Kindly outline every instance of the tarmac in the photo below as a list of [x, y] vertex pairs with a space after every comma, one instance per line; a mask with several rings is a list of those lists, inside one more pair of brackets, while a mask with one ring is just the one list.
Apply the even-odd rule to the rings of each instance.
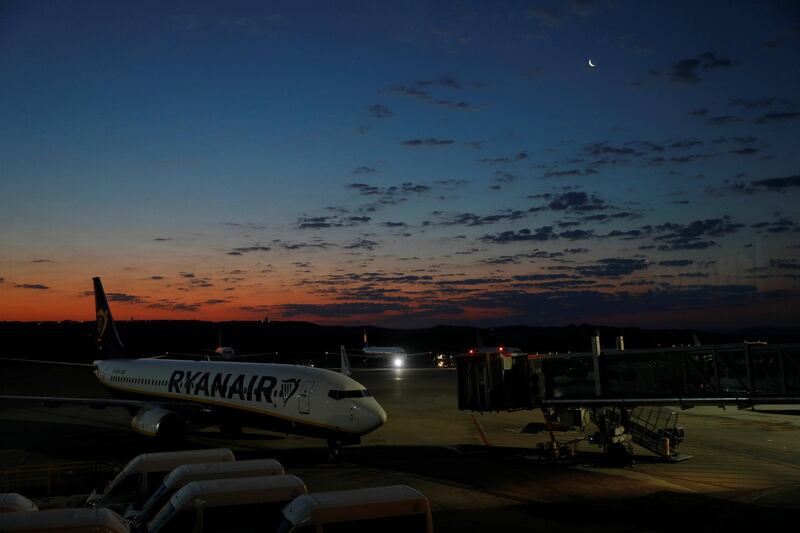
[[[325, 442], [315, 439], [249, 430], [236, 439], [222, 438], [212, 426], [189, 435], [185, 447], [230, 447], [239, 458], [274, 457], [289, 471], [305, 480], [311, 492], [404, 483], [426, 493], [432, 505], [435, 532], [494, 531], [544, 531], [551, 532], [638, 531], [797, 531], [800, 513], [800, 406], [771, 406], [753, 411], [704, 407], [681, 411], [679, 419], [687, 434], [679, 450], [693, 458], [679, 463], [667, 463], [637, 447], [635, 467], [621, 468], [607, 466], [599, 449], [585, 441], [577, 442], [574, 457], [557, 459], [540, 457], [535, 446], [548, 440], [548, 434], [522, 432], [530, 422], [542, 423], [541, 412], [470, 413], [457, 410], [457, 377], [454, 369], [412, 368], [404, 369], [354, 369], [353, 378], [365, 385], [389, 414], [385, 426], [363, 438], [361, 445], [344, 448], [337, 463], [327, 463]], [[20, 407], [0, 404], [0, 481], [15, 470], [89, 461], [104, 461], [123, 464], [137, 454], [163, 449], [160, 443], [131, 431], [129, 412], [116, 408], [97, 410], [81, 407]], [[0, 395], [107, 396], [88, 368], [0, 362]], [[63, 505], [69, 498], [37, 498], [42, 507]], [[572, 432], [557, 434], [560, 440], [581, 439], [588, 434]], [[80, 492], [86, 494], [94, 487], [85, 485]], [[16, 491], [26, 493], [24, 485]]]

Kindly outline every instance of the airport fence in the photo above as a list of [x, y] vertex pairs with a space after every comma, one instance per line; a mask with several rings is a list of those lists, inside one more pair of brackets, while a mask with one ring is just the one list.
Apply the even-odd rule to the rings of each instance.
[[81, 491], [88, 492], [96, 488], [102, 487], [123, 468], [120, 464], [110, 461], [95, 461], [91, 462], [72, 462], [68, 463], [21, 466], [12, 469], [0, 470], [0, 492], [18, 492], [28, 496], [50, 496], [70, 494]]

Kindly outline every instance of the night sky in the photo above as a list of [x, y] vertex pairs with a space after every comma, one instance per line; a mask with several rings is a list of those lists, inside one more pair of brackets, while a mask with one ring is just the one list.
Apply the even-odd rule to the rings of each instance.
[[101, 275], [117, 318], [263, 319], [416, 327], [439, 324], [556, 325], [585, 322], [618, 326], [687, 327], [800, 326], [800, 5], [796, 2], [652, 2], [575, 0], [571, 2], [0, 2], [0, 320], [92, 319], [91, 276]]

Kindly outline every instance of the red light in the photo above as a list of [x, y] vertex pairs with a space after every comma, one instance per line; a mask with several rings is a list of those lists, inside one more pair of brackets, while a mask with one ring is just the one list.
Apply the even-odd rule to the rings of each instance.
[[501, 352], [505, 349], [503, 347], [499, 347], [499, 351]]
[[469, 349], [469, 354], [474, 354], [474, 350], [473, 349]]

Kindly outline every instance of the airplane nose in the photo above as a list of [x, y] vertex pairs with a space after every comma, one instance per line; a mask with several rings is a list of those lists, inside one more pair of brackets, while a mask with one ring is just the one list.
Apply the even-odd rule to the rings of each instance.
[[374, 399], [363, 407], [359, 417], [359, 424], [361, 431], [365, 434], [375, 430], [382, 426], [387, 421], [387, 415], [383, 408]]

